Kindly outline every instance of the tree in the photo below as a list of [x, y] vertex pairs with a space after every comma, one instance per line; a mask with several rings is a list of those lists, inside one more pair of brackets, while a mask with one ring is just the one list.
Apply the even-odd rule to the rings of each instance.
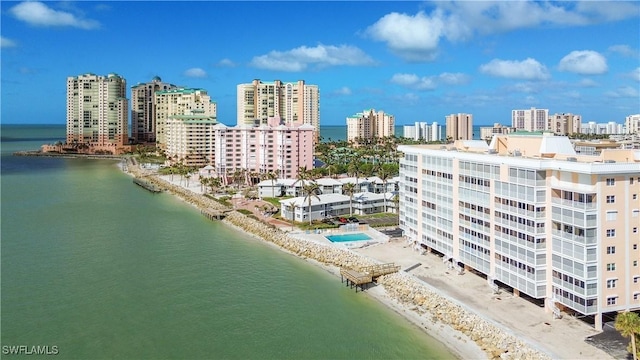
[[392, 177], [392, 174], [383, 167], [381, 167], [377, 174], [380, 179], [382, 180], [383, 184], [383, 196], [384, 194], [383, 203], [383, 207], [385, 214], [387, 211], [386, 197], [387, 189], [387, 184], [388, 180]]
[[343, 193], [348, 194], [350, 197], [350, 215], [351, 217], [353, 213], [352, 208], [352, 201], [355, 190], [355, 184], [351, 183], [347, 183], [343, 185]]
[[266, 173], [266, 178], [269, 180], [271, 180], [272, 190], [272, 197], [276, 198], [275, 197], [275, 182], [278, 178], [278, 174], [276, 172], [272, 171]]
[[309, 223], [311, 226], [312, 222], [312, 216], [311, 206], [312, 198], [314, 197], [320, 200], [318, 193], [320, 190], [319, 186], [315, 181], [311, 181], [304, 185], [303, 186], [303, 190], [306, 195], [303, 201], [307, 201], [308, 207], [309, 219]]
[[617, 314], [614, 326], [616, 330], [618, 330], [623, 337], [631, 337], [631, 344], [632, 352], [634, 360], [637, 360], [636, 335], [640, 333], [640, 318], [637, 313], [628, 311]]
[[363, 174], [362, 173], [362, 169], [361, 171], [362, 163], [358, 160], [360, 159], [353, 159], [348, 166], [348, 172], [354, 176], [355, 178], [355, 185], [357, 189], [360, 189], [358, 182], [359, 182], [359, 175]]

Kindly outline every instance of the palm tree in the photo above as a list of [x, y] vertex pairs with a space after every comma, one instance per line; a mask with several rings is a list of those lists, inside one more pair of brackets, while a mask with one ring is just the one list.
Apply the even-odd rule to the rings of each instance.
[[348, 170], [355, 178], [355, 185], [358, 190], [360, 190], [358, 182], [358, 178], [359, 176], [362, 172], [361, 168], [362, 164], [360, 162], [358, 158], [356, 158], [351, 161], [348, 166]]
[[222, 182], [220, 178], [218, 177], [214, 177], [216, 178], [209, 178], [208, 183], [209, 187], [210, 185], [210, 190], [213, 194], [215, 189], [219, 188], [222, 184]]
[[386, 169], [387, 168], [381, 167], [377, 174], [378, 177], [382, 180], [383, 184], [383, 196], [384, 194], [383, 203], [383, 208], [385, 213], [387, 212], [386, 197], [387, 188], [387, 184], [388, 180], [392, 177], [392, 174]]
[[311, 181], [304, 185], [303, 186], [303, 190], [306, 195], [303, 201], [307, 201], [308, 206], [309, 218], [309, 223], [311, 226], [312, 222], [312, 214], [311, 207], [312, 197], [314, 197], [320, 200], [318, 193], [320, 189], [318, 185], [315, 181]]
[[626, 312], [619, 313], [616, 317], [614, 326], [616, 330], [618, 330], [622, 336], [627, 337], [631, 337], [631, 344], [632, 352], [634, 360], [637, 360], [637, 352], [635, 338], [637, 334], [640, 334], [640, 318], [637, 313], [633, 312], [625, 311]]
[[348, 194], [350, 197], [350, 217], [351, 217], [353, 213], [352, 208], [352, 201], [355, 190], [355, 184], [351, 183], [346, 183], [343, 187], [343, 193]]
[[272, 190], [272, 197], [276, 198], [275, 197], [275, 182], [278, 178], [278, 174], [276, 172], [272, 171], [266, 173], [266, 178], [269, 180], [271, 180]]
[[311, 179], [311, 174], [309, 170], [308, 171], [306, 166], [298, 168], [298, 172], [297, 175], [296, 180], [292, 185], [293, 189], [300, 182], [302, 188], [306, 183], [307, 181]]

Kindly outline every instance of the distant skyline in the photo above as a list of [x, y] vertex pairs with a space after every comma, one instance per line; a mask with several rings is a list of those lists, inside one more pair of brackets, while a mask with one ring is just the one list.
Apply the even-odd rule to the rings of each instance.
[[423, 122], [445, 124], [445, 116], [454, 113], [473, 113], [474, 125], [511, 124], [511, 109], [546, 108], [549, 112], [582, 114], [582, 122], [623, 122], [626, 116], [640, 112], [640, 3], [633, 1], [548, 2], [544, 1], [438, 1], [434, 2], [338, 1], [229, 2], [219, 1], [170, 2], [166, 1], [0, 2], [1, 123], [66, 123], [66, 77], [89, 73], [104, 75], [115, 72], [127, 79], [129, 101], [131, 86], [159, 77], [178, 86], [204, 88], [218, 105], [218, 121], [228, 125], [236, 124], [236, 85], [258, 79], [266, 82], [303, 80], [320, 88], [320, 125], [346, 125], [346, 117], [371, 107], [394, 115], [398, 125]]

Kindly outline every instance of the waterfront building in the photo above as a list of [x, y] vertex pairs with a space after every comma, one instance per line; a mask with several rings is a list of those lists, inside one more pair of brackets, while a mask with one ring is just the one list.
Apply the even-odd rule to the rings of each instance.
[[217, 107], [216, 103], [212, 101], [206, 90], [194, 88], [174, 88], [172, 89], [162, 90], [156, 91], [154, 95], [156, 132], [156, 144], [162, 148], [166, 148], [167, 144], [166, 133], [166, 123], [171, 116], [182, 115], [200, 115], [217, 118]]
[[596, 329], [602, 329], [603, 315], [640, 309], [640, 231], [640, 153], [636, 150], [604, 150], [597, 156], [577, 155], [567, 137], [547, 133], [498, 135], [488, 144], [484, 141], [458, 141], [447, 147], [427, 145], [398, 146], [404, 157], [400, 163], [399, 222], [408, 240], [428, 250], [440, 253], [451, 266], [460, 269], [468, 268], [485, 275], [491, 285], [512, 288], [515, 295], [524, 294], [559, 316], [561, 310], [594, 318]]
[[191, 114], [187, 115], [175, 115], [169, 116], [165, 124], [166, 138], [166, 155], [174, 162], [180, 162], [186, 166], [195, 167], [201, 167], [213, 163], [215, 155], [215, 145], [214, 126], [218, 123], [214, 117], [201, 114]]
[[557, 113], [550, 116], [549, 115], [547, 129], [554, 132], [557, 135], [569, 135], [576, 134], [581, 132], [581, 116], [579, 115], [569, 113], [565, 113], [559, 114]]
[[493, 127], [480, 127], [480, 138], [483, 140], [491, 140], [494, 135], [503, 135], [511, 133], [516, 131], [516, 129], [512, 127], [505, 126], [498, 123], [494, 123]]
[[625, 118], [625, 133], [628, 134], [635, 134], [640, 135], [640, 114], [636, 114], [634, 115], [630, 115]]
[[512, 110], [512, 127], [518, 130], [524, 130], [532, 132], [535, 131], [541, 131], [548, 130], [549, 109], [537, 109], [533, 107], [527, 110]]
[[388, 211], [394, 212], [394, 199], [395, 195], [391, 193], [380, 193], [365, 192], [361, 193], [356, 193], [351, 196], [333, 193], [331, 194], [321, 194], [316, 197], [311, 195], [311, 206], [309, 206], [309, 199], [305, 196], [301, 196], [289, 199], [280, 200], [282, 218], [289, 220], [294, 219], [298, 222], [312, 221], [316, 221], [338, 216], [346, 216], [351, 213], [354, 215], [366, 215], [384, 212], [385, 203]]
[[155, 143], [156, 139], [156, 105], [154, 101], [154, 96], [157, 91], [176, 89], [176, 85], [162, 82], [161, 77], [155, 76], [150, 82], [137, 84], [131, 88], [131, 136], [136, 142], [143, 143]]
[[259, 127], [242, 125], [231, 127], [222, 124], [218, 124], [213, 127], [213, 137], [214, 155], [213, 160], [210, 164], [214, 167], [217, 175], [223, 178], [226, 183], [230, 183], [234, 173], [238, 171], [244, 171], [255, 174], [265, 174], [273, 171], [281, 178], [296, 178], [300, 168], [313, 169], [313, 155], [315, 130], [312, 126], [307, 124], [296, 127], [289, 127], [282, 125], [272, 127], [264, 125]]
[[612, 121], [607, 123], [597, 123], [592, 121], [581, 125], [581, 133], [587, 134], [600, 135], [605, 135], [612, 134], [610, 135], [619, 134], [624, 134], [625, 132], [624, 125]]
[[257, 126], [270, 124], [274, 120], [276, 125], [282, 125], [290, 127], [294, 127], [306, 124], [313, 126], [316, 136], [319, 137], [320, 121], [320, 94], [318, 86], [306, 84], [303, 79], [296, 82], [284, 82], [277, 80], [270, 82], [264, 82], [255, 78], [251, 83], [237, 84], [237, 125], [246, 125]]
[[[398, 187], [399, 177], [394, 177], [387, 180], [386, 184], [378, 176], [360, 178], [350, 177], [333, 179], [327, 177], [314, 180], [318, 185], [321, 194], [327, 194], [336, 193], [343, 194], [343, 186], [348, 183], [356, 184], [356, 192], [366, 192], [379, 193], [390, 192], [394, 193], [398, 191]], [[303, 186], [307, 183], [304, 181], [298, 181], [294, 178], [288, 179], [263, 180], [258, 185], [259, 196], [264, 197], [299, 196], [303, 196]]]
[[452, 114], [445, 117], [446, 123], [446, 133], [447, 139], [452, 140], [469, 140], [473, 139], [473, 114], [457, 113], [459, 114]]
[[356, 143], [377, 142], [377, 139], [393, 136], [395, 132], [395, 117], [381, 110], [369, 109], [346, 118], [347, 128], [347, 141]]
[[403, 125], [403, 137], [415, 140], [422, 140], [428, 142], [435, 141], [439, 141], [443, 140], [442, 130], [442, 126], [435, 122], [430, 125], [425, 122], [416, 122], [412, 125]]
[[70, 145], [86, 147], [92, 152], [103, 151], [115, 154], [123, 152], [125, 146], [128, 142], [128, 101], [126, 97], [126, 80], [122, 77], [113, 73], [103, 76], [88, 73], [73, 77], [67, 77], [67, 105], [66, 128], [66, 142]]

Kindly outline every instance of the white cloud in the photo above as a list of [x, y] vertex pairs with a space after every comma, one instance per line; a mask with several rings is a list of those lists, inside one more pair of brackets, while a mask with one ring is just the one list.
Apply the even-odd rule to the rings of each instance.
[[343, 45], [337, 46], [321, 44], [315, 47], [309, 47], [303, 46], [283, 52], [279, 51], [272, 51], [268, 54], [254, 57], [249, 65], [259, 68], [278, 71], [298, 72], [307, 69], [310, 65], [314, 65], [319, 68], [344, 65], [350, 66], [367, 65], [375, 64], [373, 60], [359, 48], [347, 45]]
[[605, 93], [606, 96], [614, 98], [638, 98], [640, 95], [638, 89], [630, 86], [623, 86], [614, 91], [609, 91]]
[[624, 56], [631, 57], [637, 57], [640, 55], [638, 51], [634, 49], [627, 45], [613, 45], [608, 48], [609, 51], [612, 52], [620, 54]]
[[585, 78], [580, 81], [579, 86], [584, 87], [595, 87], [599, 86], [599, 84], [593, 80], [589, 78]]
[[480, 66], [480, 71], [483, 73], [494, 76], [514, 79], [537, 80], [543, 80], [548, 79], [550, 75], [546, 67], [534, 59], [528, 58], [522, 61], [517, 61], [494, 59], [488, 63]]
[[549, 25], [560, 27], [579, 26], [636, 17], [640, 10], [640, 4], [629, 1], [592, 1], [570, 2], [532, 1], [431, 1], [435, 9], [430, 14], [420, 11], [414, 15], [394, 12], [385, 15], [366, 29], [364, 33], [375, 40], [385, 42], [390, 50], [407, 61], [416, 62], [432, 61], [438, 53], [440, 40], [445, 39], [451, 41], [466, 41], [478, 35], [486, 35]]
[[385, 42], [392, 52], [408, 61], [417, 62], [433, 60], [436, 56], [438, 44], [441, 36], [443, 36], [444, 23], [440, 18], [438, 10], [431, 17], [422, 12], [418, 12], [415, 16], [397, 13], [390, 13], [381, 18], [375, 23], [366, 29], [365, 34], [369, 36], [375, 40]]
[[432, 90], [436, 88], [438, 84], [443, 84], [454, 85], [466, 83], [468, 80], [468, 76], [461, 73], [445, 73], [435, 76], [428, 76], [420, 77], [415, 74], [397, 73], [392, 76], [389, 82], [414, 90], [418, 90], [422, 91], [427, 90]]
[[9, 10], [11, 14], [18, 19], [35, 26], [68, 26], [86, 29], [91, 29], [98, 28], [99, 24], [97, 21], [89, 19], [81, 19], [68, 12], [60, 11], [49, 8], [48, 6], [41, 2], [33, 1], [29, 1], [27, 2], [23, 2], [13, 7]]
[[0, 48], [6, 48], [13, 47], [17, 46], [16, 42], [12, 40], [5, 37], [0, 36]]
[[235, 67], [236, 65], [233, 61], [227, 58], [225, 58], [221, 60], [215, 65], [218, 67]]
[[205, 78], [208, 76], [207, 75], [206, 71], [200, 68], [190, 68], [184, 72], [184, 76], [194, 78]]
[[629, 77], [638, 82], [640, 82], [640, 67], [639, 67], [635, 69], [628, 74]]
[[352, 93], [351, 89], [348, 87], [343, 87], [334, 91], [334, 94], [339, 95], [351, 95]]
[[604, 56], [597, 52], [589, 50], [585, 50], [581, 51], [573, 51], [561, 59], [558, 68], [562, 71], [572, 72], [585, 75], [589, 75], [602, 74], [608, 72], [608, 67]]

